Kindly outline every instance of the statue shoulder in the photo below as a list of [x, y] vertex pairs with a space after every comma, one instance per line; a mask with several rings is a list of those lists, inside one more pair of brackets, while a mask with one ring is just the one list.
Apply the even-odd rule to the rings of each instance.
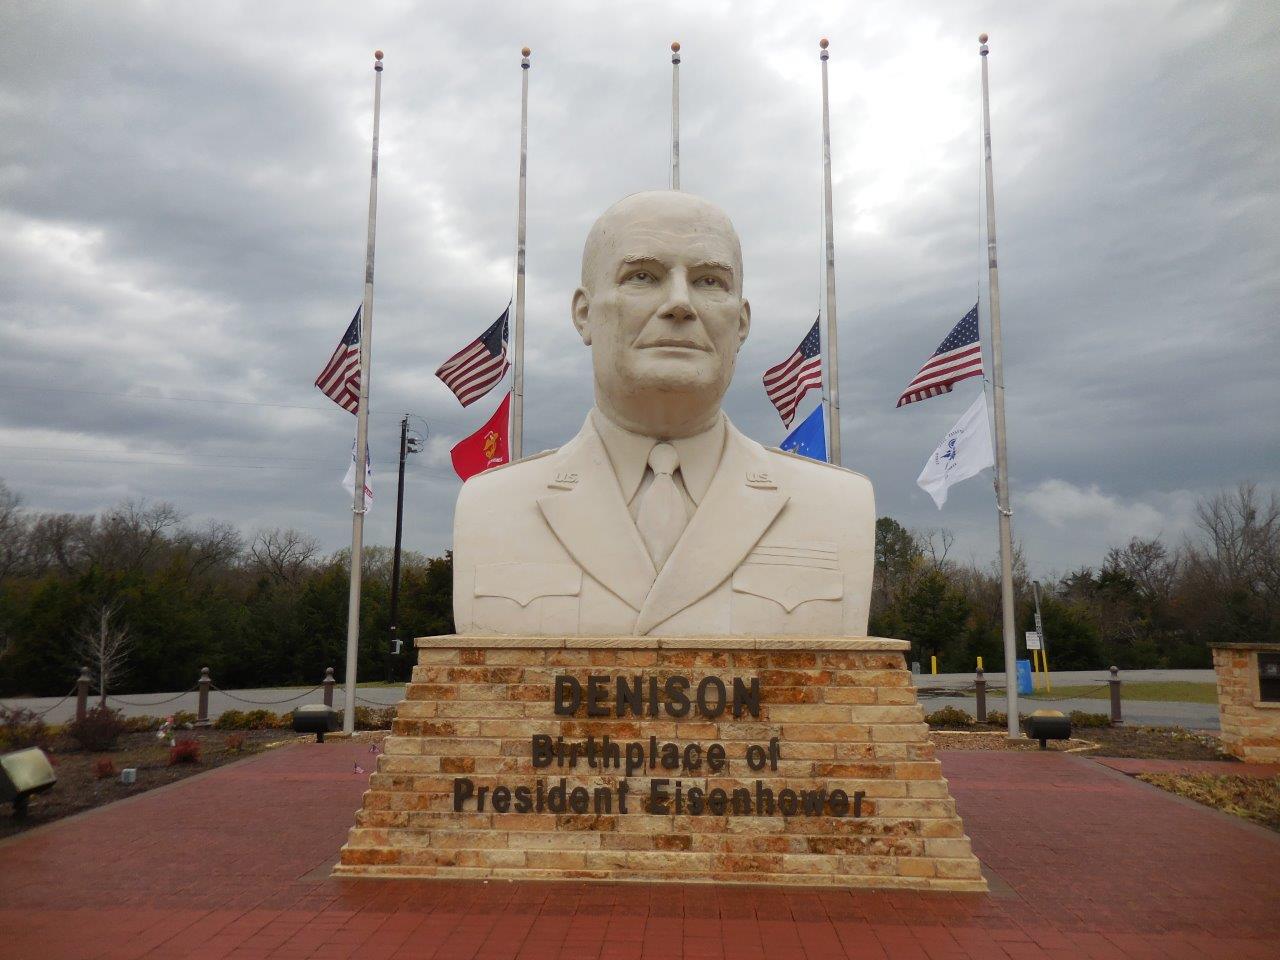
[[545, 472], [546, 463], [539, 463], [558, 453], [560, 448], [553, 448], [530, 455], [518, 461], [493, 467], [473, 476], [464, 482], [458, 499], [459, 509], [468, 503], [488, 500], [492, 497], [507, 495], [524, 485], [538, 482]]
[[867, 476], [857, 471], [841, 466], [817, 460], [775, 447], [764, 447], [766, 454], [781, 461], [779, 466], [792, 472], [823, 479], [829, 482], [857, 485], [871, 485]]

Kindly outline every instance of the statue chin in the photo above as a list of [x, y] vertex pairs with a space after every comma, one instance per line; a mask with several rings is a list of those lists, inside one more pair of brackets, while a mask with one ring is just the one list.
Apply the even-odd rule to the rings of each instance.
[[631, 399], [659, 393], [668, 402], [675, 398], [671, 395], [686, 395], [691, 406], [703, 405], [710, 400], [718, 404], [728, 386], [733, 369], [725, 370], [716, 356], [700, 352], [691, 356], [659, 356], [657, 350], [644, 352], [652, 355], [632, 356], [623, 368], [609, 371], [604, 380], [611, 385], [610, 394]]

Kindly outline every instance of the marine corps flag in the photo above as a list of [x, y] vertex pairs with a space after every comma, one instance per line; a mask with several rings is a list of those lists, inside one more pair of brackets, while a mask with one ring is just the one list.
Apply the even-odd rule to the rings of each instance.
[[475, 433], [456, 444], [451, 450], [451, 458], [455, 471], [463, 481], [480, 472], [509, 462], [509, 412], [511, 396], [509, 392], [490, 419]]

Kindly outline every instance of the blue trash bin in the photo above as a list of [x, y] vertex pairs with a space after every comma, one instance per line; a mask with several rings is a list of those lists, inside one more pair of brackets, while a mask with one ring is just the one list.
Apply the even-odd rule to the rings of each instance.
[[1033, 684], [1031, 664], [1030, 660], [1022, 659], [1016, 661], [1017, 694], [1022, 695], [1028, 695], [1034, 692]]

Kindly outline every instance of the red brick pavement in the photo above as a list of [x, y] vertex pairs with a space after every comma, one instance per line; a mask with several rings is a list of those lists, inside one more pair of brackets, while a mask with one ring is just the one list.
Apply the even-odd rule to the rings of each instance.
[[1055, 753], [943, 753], [943, 762], [978, 854], [990, 870], [991, 896], [665, 885], [330, 880], [326, 874], [353, 818], [366, 778], [351, 773], [354, 761], [370, 767], [367, 745], [338, 742], [292, 746], [0, 843], [0, 956], [6, 960], [139, 960], [143, 958], [302, 960], [355, 957], [365, 960], [536, 960], [561, 956], [602, 960], [767, 958], [922, 958], [926, 960], [1277, 957], [1280, 920], [1274, 893], [1280, 873], [1280, 836], [1169, 796], [1090, 761]]

